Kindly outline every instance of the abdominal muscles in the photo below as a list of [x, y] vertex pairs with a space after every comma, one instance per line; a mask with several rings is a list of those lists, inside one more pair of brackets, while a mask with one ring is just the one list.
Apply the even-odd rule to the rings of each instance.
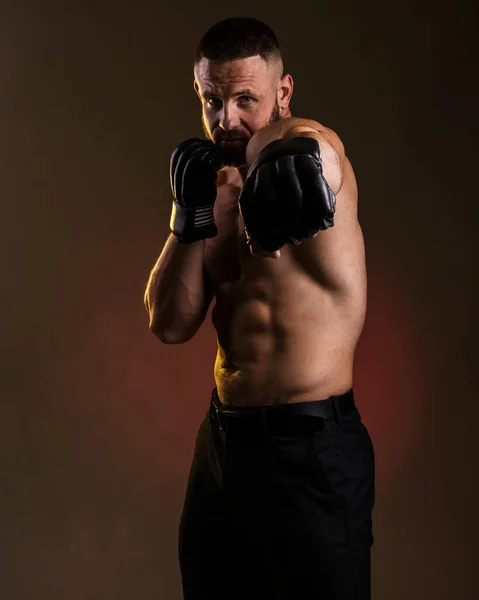
[[352, 385], [354, 351], [363, 326], [366, 306], [366, 282], [362, 267], [349, 267], [347, 256], [341, 262], [343, 286], [325, 287], [320, 271], [303, 268], [295, 250], [287, 245], [282, 247], [280, 260], [253, 258], [246, 244], [243, 221], [238, 211], [238, 185], [225, 185], [219, 192], [215, 208], [215, 219], [219, 233], [215, 238], [207, 240], [205, 248], [205, 265], [213, 282], [216, 301], [212, 316], [218, 339], [218, 351], [215, 366], [215, 379], [220, 399], [223, 403], [238, 406], [255, 406], [316, 400], [347, 391]]
[[[234, 283], [225, 283], [217, 290], [212, 319], [218, 334], [218, 351], [215, 366], [215, 379], [221, 401], [226, 404], [241, 406], [267, 405], [320, 399], [346, 391], [351, 387], [354, 351], [362, 328], [363, 317], [347, 299], [325, 290], [303, 273], [286, 268], [285, 277], [268, 277], [266, 272], [261, 278], [241, 278]], [[278, 268], [271, 259], [267, 259], [271, 265], [271, 269]]]

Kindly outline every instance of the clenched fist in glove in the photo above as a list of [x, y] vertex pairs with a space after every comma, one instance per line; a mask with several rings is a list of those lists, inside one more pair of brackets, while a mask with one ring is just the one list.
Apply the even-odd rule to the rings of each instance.
[[323, 175], [319, 144], [315, 139], [306, 137], [293, 137], [273, 141], [262, 149], [251, 164], [239, 198], [240, 209], [244, 222], [248, 245], [255, 243], [265, 252], [275, 252], [287, 243], [296, 245], [306, 238], [311, 238], [320, 230], [326, 229], [334, 225], [334, 216], [336, 205], [336, 197], [329, 187]]
[[215, 237], [218, 233], [213, 216], [213, 209], [217, 193], [217, 172], [222, 166], [222, 156], [220, 148], [211, 141], [197, 138], [191, 138], [181, 143], [172, 153], [170, 163], [170, 180], [172, 192], [174, 197], [170, 225], [170, 229], [180, 242], [189, 243], [202, 239]]

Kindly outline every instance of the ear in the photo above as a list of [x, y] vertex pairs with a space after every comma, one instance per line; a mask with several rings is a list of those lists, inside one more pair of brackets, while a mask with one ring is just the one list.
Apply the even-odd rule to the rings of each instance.
[[287, 74], [280, 79], [278, 84], [278, 88], [277, 92], [278, 96], [278, 102], [279, 106], [283, 111], [289, 108], [290, 103], [294, 87], [294, 83], [291, 75]]
[[194, 80], [194, 88], [196, 93], [201, 100], [201, 96], [199, 91], [199, 87], [196, 80]]

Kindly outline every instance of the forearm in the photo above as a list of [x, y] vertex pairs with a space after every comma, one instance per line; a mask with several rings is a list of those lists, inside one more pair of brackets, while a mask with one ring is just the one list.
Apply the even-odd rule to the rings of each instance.
[[211, 298], [206, 290], [203, 269], [205, 240], [201, 240], [188, 244], [180, 243], [172, 233], [168, 239], [156, 263], [151, 272], [144, 296], [144, 303], [150, 317], [150, 329], [162, 340], [180, 343], [192, 336], [204, 318]]
[[261, 150], [272, 141], [289, 137], [312, 137], [318, 141], [322, 162], [323, 174], [331, 190], [337, 195], [343, 184], [344, 148], [337, 135], [331, 130], [312, 120], [292, 117], [283, 119], [265, 127], [254, 134], [250, 140], [246, 152], [247, 162], [249, 166]]

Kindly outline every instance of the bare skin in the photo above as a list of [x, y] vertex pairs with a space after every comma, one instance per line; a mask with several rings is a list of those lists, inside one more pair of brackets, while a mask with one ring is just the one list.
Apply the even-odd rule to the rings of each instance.
[[254, 406], [317, 400], [347, 391], [352, 385], [354, 352], [364, 323], [366, 304], [366, 275], [363, 238], [356, 214], [357, 190], [353, 172], [348, 162], [342, 188], [338, 196], [334, 227], [320, 233], [313, 239], [304, 241], [297, 247], [283, 246], [279, 260], [254, 257], [246, 246], [244, 228], [237, 201], [242, 182], [241, 178], [229, 172], [221, 178], [215, 208], [215, 219], [219, 232], [218, 237], [206, 240], [204, 261], [216, 299], [212, 317], [218, 336], [218, 350], [215, 366], [215, 378], [221, 402], [237, 406]]
[[[224, 404], [238, 406], [260, 406], [318, 400], [347, 391], [352, 385], [354, 353], [363, 327], [366, 309], [366, 272], [363, 237], [357, 217], [357, 188], [353, 171], [336, 134], [315, 121], [292, 118], [289, 104], [293, 89], [292, 77], [282, 76], [282, 64], [269, 65], [258, 56], [218, 65], [203, 58], [195, 69], [195, 89], [202, 102], [202, 119], [206, 134], [217, 143], [230, 137], [236, 141], [223, 145], [233, 160], [219, 172], [214, 216], [219, 235], [204, 242], [204, 261], [206, 284], [216, 301], [211, 318], [217, 332], [218, 349], [214, 373], [220, 399]], [[259, 247], [248, 247], [238, 201], [248, 165], [265, 144], [286, 135], [309, 135], [318, 140], [323, 158], [323, 172], [337, 199], [335, 225], [296, 246], [286, 245], [274, 253], [263, 253]]]

